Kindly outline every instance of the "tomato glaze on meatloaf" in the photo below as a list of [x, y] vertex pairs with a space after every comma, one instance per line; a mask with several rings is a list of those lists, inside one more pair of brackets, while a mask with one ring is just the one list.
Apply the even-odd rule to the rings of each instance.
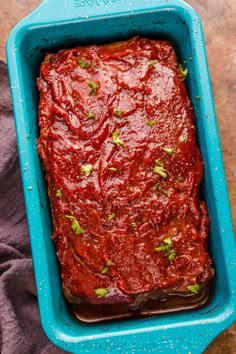
[[213, 276], [212, 262], [207, 249], [207, 238], [209, 230], [209, 219], [206, 204], [199, 197], [199, 186], [203, 176], [203, 162], [196, 141], [196, 132], [193, 113], [184, 82], [186, 72], [179, 67], [174, 49], [169, 42], [136, 37], [126, 41], [103, 45], [91, 45], [60, 51], [56, 54], [48, 54], [41, 65], [40, 74], [37, 83], [40, 92], [39, 115], [40, 135], [37, 142], [38, 151], [43, 163], [51, 206], [54, 229], [52, 237], [55, 241], [61, 270], [63, 292], [68, 301], [73, 303], [85, 301], [92, 304], [104, 304], [125, 303], [135, 306], [150, 296], [199, 293]]

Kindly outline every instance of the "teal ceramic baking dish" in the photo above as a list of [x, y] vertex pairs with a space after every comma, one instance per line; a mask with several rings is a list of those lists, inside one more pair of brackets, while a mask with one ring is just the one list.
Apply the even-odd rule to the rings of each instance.
[[[182, 1], [176, 0], [142, 0], [45, 0], [32, 14], [17, 25], [10, 34], [7, 45], [7, 57], [13, 104], [21, 170], [32, 250], [42, 325], [47, 335], [54, 344], [69, 352], [76, 353], [160, 353], [186, 353], [197, 354], [202, 353], [207, 346], [220, 332], [233, 323], [236, 317], [236, 275], [235, 271], [236, 257], [234, 237], [219, 139], [201, 24], [197, 15], [191, 7]], [[61, 292], [59, 271], [51, 236], [51, 220], [46, 188], [42, 169], [36, 149], [36, 139], [38, 135], [37, 113], [38, 97], [36, 86], [36, 79], [39, 73], [39, 67], [45, 53], [62, 48], [92, 43], [97, 44], [130, 38], [136, 35], [147, 37], [168, 39], [173, 43], [180, 61], [186, 61], [189, 73], [186, 83], [195, 112], [198, 141], [203, 156], [205, 167], [205, 175], [202, 187], [202, 192], [208, 206], [211, 220], [211, 231], [209, 239], [209, 246], [216, 272], [212, 286], [212, 295], [208, 305], [198, 310], [122, 321], [93, 324], [85, 324], [75, 320], [68, 309]]]

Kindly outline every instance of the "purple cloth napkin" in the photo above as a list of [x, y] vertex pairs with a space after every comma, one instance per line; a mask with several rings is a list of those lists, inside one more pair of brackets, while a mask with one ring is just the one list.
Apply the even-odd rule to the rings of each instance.
[[54, 354], [65, 353], [50, 343], [43, 331], [40, 323], [38, 307], [31, 256], [22, 189], [21, 184], [15, 135], [8, 81], [7, 74], [6, 64], [0, 61], [0, 212], [0, 325], [0, 353], [5, 354], [34, 354], [38, 353], [43, 354]]

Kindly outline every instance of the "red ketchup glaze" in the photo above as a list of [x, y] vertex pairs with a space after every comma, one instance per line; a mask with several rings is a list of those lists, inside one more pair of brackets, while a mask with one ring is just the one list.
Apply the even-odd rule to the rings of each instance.
[[[205, 203], [199, 199], [199, 187], [203, 174], [203, 162], [197, 145], [193, 113], [173, 47], [169, 42], [137, 38], [128, 41], [99, 46], [94, 45], [61, 51], [56, 54], [47, 55], [40, 68], [40, 77], [37, 82], [40, 93], [39, 116], [40, 134], [37, 145], [39, 154], [43, 161], [52, 211], [54, 227], [53, 238], [56, 243], [65, 296], [71, 301], [77, 298], [94, 303], [132, 303], [136, 295], [144, 293], [191, 293], [189, 286], [202, 287], [213, 275], [212, 262], [207, 250], [206, 240], [209, 230], [209, 219]], [[98, 288], [104, 293], [95, 293]]]

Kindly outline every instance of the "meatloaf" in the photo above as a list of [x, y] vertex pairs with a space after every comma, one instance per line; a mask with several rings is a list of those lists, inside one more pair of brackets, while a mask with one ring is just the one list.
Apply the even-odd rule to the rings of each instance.
[[132, 308], [136, 308], [150, 297], [181, 294], [198, 294], [213, 276], [212, 262], [207, 249], [207, 238], [209, 230], [209, 219], [206, 204], [200, 199], [199, 186], [203, 177], [203, 162], [196, 141], [196, 132], [193, 113], [184, 82], [187, 71], [180, 67], [173, 47], [169, 42], [136, 37], [127, 41], [101, 45], [92, 45], [62, 50], [55, 54], [47, 54], [41, 66], [37, 85], [40, 92], [39, 113], [40, 134], [37, 142], [38, 152], [42, 160], [48, 187], [54, 228], [52, 237], [55, 242], [61, 271], [63, 293], [70, 303], [86, 302], [92, 304], [127, 304]]

